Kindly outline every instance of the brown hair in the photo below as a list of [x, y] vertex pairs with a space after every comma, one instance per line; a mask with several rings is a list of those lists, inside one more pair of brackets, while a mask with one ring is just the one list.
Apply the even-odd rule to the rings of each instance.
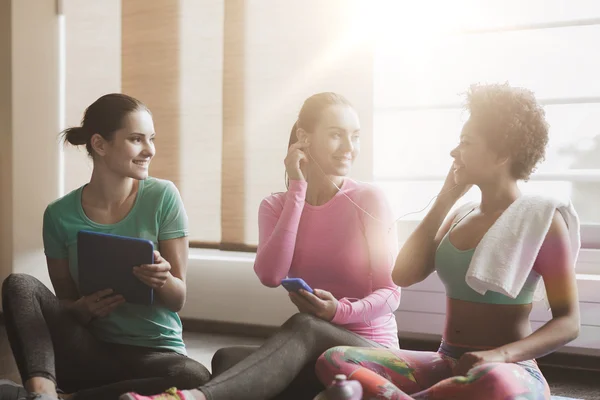
[[[304, 102], [297, 119], [292, 128], [288, 144], [288, 148], [298, 141], [297, 135], [296, 133], [299, 128], [309, 132], [313, 131], [318, 122], [322, 112], [329, 106], [338, 105], [344, 105], [352, 107], [352, 104], [342, 95], [332, 92], [323, 92], [312, 95], [304, 101]], [[286, 172], [286, 187], [289, 187], [289, 180]]]
[[112, 139], [116, 131], [122, 128], [123, 119], [130, 113], [135, 111], [142, 110], [150, 112], [148, 108], [140, 101], [128, 95], [117, 93], [110, 93], [102, 96], [93, 103], [86, 109], [81, 122], [81, 126], [68, 128], [64, 130], [61, 134], [65, 143], [67, 142], [74, 146], [85, 145], [89, 155], [93, 157], [93, 151], [91, 143], [91, 139], [94, 134], [98, 134], [108, 141]]

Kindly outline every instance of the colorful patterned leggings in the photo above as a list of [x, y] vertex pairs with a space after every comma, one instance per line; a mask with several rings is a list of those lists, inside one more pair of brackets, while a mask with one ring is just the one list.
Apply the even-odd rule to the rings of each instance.
[[436, 400], [441, 399], [482, 400], [550, 400], [550, 390], [535, 361], [531, 360], [517, 363], [491, 363], [478, 366], [470, 370], [466, 376], [453, 376], [452, 369], [462, 354], [475, 350], [442, 343], [438, 352], [425, 352], [390, 349], [348, 347], [342, 346], [333, 348], [325, 352], [319, 359], [316, 366], [317, 375], [323, 384], [329, 385], [336, 374], [345, 374], [350, 379], [357, 380], [362, 384], [364, 392], [363, 399], [407, 400], [418, 399]]

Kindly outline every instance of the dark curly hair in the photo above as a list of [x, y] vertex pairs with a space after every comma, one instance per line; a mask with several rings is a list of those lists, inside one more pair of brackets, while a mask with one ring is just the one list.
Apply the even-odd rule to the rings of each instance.
[[523, 88], [513, 87], [507, 83], [503, 84], [472, 84], [466, 94], [467, 99], [466, 107], [470, 114], [470, 120], [485, 137], [490, 145], [502, 155], [510, 156], [512, 161], [511, 170], [513, 177], [519, 180], [528, 180], [531, 174], [535, 171], [537, 164], [545, 158], [545, 152], [548, 141], [549, 126], [545, 118], [545, 111], [537, 101], [532, 91]]

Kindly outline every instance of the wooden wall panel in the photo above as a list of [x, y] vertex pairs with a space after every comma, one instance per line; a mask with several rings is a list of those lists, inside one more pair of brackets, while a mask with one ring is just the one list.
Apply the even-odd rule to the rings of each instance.
[[153, 115], [157, 135], [156, 140], [157, 153], [150, 167], [151, 176], [172, 180], [177, 186], [181, 184], [180, 155], [181, 157], [180, 133], [180, 0], [128, 0], [122, 2], [122, 91], [141, 100], [149, 107]]
[[245, 233], [246, 217], [245, 213], [246, 191], [246, 123], [245, 119], [246, 105], [245, 81], [248, 77], [246, 69], [245, 56], [246, 46], [245, 42], [246, 30], [246, 0], [231, 0], [225, 2], [224, 35], [223, 90], [223, 148], [222, 173], [221, 244], [222, 248], [233, 248], [245, 243]]

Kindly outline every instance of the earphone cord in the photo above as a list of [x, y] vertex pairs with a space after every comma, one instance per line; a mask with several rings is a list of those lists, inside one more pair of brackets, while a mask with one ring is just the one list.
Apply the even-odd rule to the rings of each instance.
[[[377, 218], [364, 209], [354, 201], [345, 193], [341, 189], [336, 183], [327, 176], [319, 164], [313, 157], [308, 148], [307, 152], [310, 158], [315, 164], [323, 175], [335, 186], [337, 190], [353, 204], [357, 208], [374, 220], [385, 225], [387, 223]], [[455, 189], [458, 185], [455, 185], [446, 191], [439, 193], [432, 198], [424, 208], [418, 211], [410, 212], [400, 216], [393, 222], [387, 233], [389, 234], [399, 220], [413, 214], [418, 214], [426, 210], [437, 197], [450, 192]], [[394, 311], [388, 301], [391, 296], [400, 291], [400, 287], [396, 287], [396, 289], [392, 290], [385, 300], [386, 304], [390, 310], [390, 318], [385, 323], [387, 324], [394, 316]], [[363, 311], [363, 320], [366, 325], [371, 327], [370, 323], [366, 321], [366, 311]]]
[[[320, 171], [336, 188], [341, 194], [345, 197], [356, 207], [371, 218], [376, 221], [381, 223], [386, 224], [386, 222], [374, 216], [364, 209], [350, 198], [347, 194], [342, 191], [341, 189], [333, 180], [329, 179], [321, 167], [312, 156], [310, 150], [306, 149], [312, 161], [316, 164]], [[395, 220], [393, 222], [391, 226], [388, 231], [388, 233], [393, 229], [394, 225], [401, 219], [407, 216], [421, 213], [427, 209], [436, 198], [440, 196], [450, 192], [458, 186], [456, 185], [446, 191], [439, 193], [430, 199], [426, 206], [420, 210], [407, 213], [402, 215]]]

